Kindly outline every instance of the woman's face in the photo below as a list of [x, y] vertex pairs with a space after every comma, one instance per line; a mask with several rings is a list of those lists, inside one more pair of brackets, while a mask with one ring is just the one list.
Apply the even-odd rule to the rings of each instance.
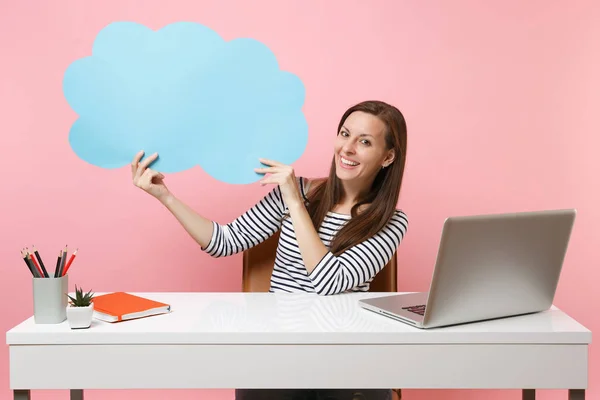
[[389, 165], [394, 158], [394, 151], [386, 148], [385, 134], [386, 126], [378, 117], [368, 113], [358, 111], [350, 114], [343, 124], [341, 129], [336, 138], [334, 147], [337, 177], [343, 182], [369, 186], [383, 166]]

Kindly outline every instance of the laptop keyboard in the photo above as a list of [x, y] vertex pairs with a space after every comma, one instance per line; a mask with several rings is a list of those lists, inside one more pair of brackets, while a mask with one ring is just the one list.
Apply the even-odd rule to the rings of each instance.
[[413, 306], [403, 307], [402, 309], [418, 314], [422, 316], [424, 315], [425, 311], [426, 305], [417, 305]]

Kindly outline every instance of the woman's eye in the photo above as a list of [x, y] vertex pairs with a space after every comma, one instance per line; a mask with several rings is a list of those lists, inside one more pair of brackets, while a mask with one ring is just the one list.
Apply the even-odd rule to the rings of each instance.
[[371, 144], [368, 140], [362, 140], [362, 143], [368, 146]]

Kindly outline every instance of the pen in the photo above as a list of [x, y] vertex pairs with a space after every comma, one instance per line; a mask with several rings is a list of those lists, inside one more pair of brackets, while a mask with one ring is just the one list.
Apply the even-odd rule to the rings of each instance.
[[45, 267], [41, 257], [39, 254], [39, 253], [35, 246], [33, 246], [33, 251], [35, 255], [42, 270], [44, 277], [49, 277], [49, 275]]
[[71, 256], [65, 267], [64, 271], [63, 271], [61, 276], [67, 275], [66, 274], [71, 264], [76, 256], [78, 249], [76, 249]]

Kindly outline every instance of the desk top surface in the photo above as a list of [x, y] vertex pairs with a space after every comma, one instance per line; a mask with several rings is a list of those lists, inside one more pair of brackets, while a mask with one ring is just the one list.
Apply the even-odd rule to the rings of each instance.
[[170, 304], [172, 309], [171, 313], [115, 323], [110, 323], [94, 319], [89, 329], [71, 330], [67, 321], [57, 324], [35, 324], [32, 316], [7, 332], [6, 337], [8, 345], [71, 344], [360, 344], [395, 344], [554, 343], [586, 344], [591, 342], [591, 332], [572, 318], [554, 306], [548, 311], [528, 315], [427, 330], [422, 330], [361, 308], [356, 301], [361, 298], [389, 295], [389, 293], [354, 293], [326, 296], [311, 294], [235, 293], [161, 293], [135, 293], [136, 294]]

